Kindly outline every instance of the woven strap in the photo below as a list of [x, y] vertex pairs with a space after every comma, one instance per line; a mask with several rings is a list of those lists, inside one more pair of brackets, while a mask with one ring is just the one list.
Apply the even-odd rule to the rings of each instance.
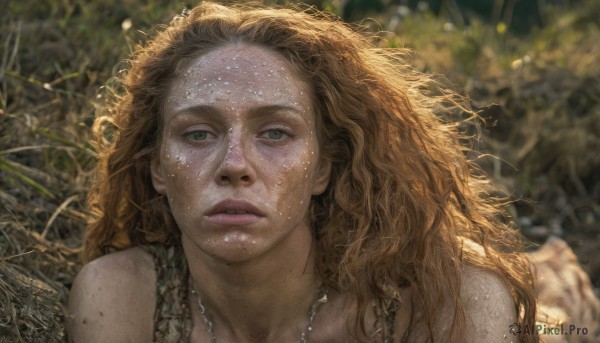
[[154, 343], [172, 343], [189, 342], [189, 338], [192, 326], [188, 301], [187, 302], [188, 284], [188, 270], [186, 262], [181, 246], [148, 245], [143, 248], [153, 256], [157, 278], [156, 291], [156, 306], [154, 318]]

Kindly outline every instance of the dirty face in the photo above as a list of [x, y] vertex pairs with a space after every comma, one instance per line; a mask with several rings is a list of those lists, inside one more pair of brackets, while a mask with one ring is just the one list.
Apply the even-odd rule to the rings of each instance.
[[166, 98], [159, 154], [152, 162], [152, 181], [157, 192], [167, 197], [174, 217], [182, 233], [182, 243], [199, 248], [206, 255], [231, 262], [247, 260], [288, 243], [296, 237], [310, 237], [310, 223], [308, 211], [311, 196], [323, 193], [329, 181], [330, 162], [320, 160], [313, 109], [308, 85], [295, 74], [281, 55], [267, 48], [244, 44], [231, 44], [196, 58], [175, 79]]

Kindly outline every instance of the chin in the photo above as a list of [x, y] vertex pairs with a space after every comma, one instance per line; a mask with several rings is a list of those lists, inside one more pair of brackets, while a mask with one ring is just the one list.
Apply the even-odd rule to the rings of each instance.
[[228, 264], [241, 263], [246, 262], [261, 254], [262, 250], [256, 239], [247, 239], [238, 237], [234, 238], [232, 237], [228, 239], [226, 237], [216, 242], [214, 242], [208, 247], [206, 247], [205, 252], [209, 255], [218, 260]]

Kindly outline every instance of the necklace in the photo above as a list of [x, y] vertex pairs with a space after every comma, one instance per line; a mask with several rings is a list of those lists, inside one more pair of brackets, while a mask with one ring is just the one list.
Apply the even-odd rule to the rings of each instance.
[[[300, 338], [297, 342], [303, 343], [307, 343], [309, 335], [312, 330], [312, 324], [315, 317], [320, 306], [328, 301], [327, 294], [326, 290], [321, 285], [317, 293], [317, 297], [315, 301], [312, 305], [309, 314], [308, 323], [306, 327], [301, 334]], [[197, 298], [201, 314], [203, 320], [207, 326], [208, 335], [211, 343], [216, 343], [216, 338], [213, 332], [213, 325], [212, 321], [207, 318], [205, 306], [203, 305], [202, 300], [197, 290], [194, 282], [191, 289], [192, 294]]]

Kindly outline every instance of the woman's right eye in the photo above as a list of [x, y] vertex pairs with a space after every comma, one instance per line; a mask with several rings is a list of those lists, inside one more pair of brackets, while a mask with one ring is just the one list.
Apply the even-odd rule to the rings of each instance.
[[209, 138], [210, 133], [207, 131], [197, 130], [199, 131], [195, 131], [185, 134], [185, 137], [190, 140], [195, 141], [203, 141]]

